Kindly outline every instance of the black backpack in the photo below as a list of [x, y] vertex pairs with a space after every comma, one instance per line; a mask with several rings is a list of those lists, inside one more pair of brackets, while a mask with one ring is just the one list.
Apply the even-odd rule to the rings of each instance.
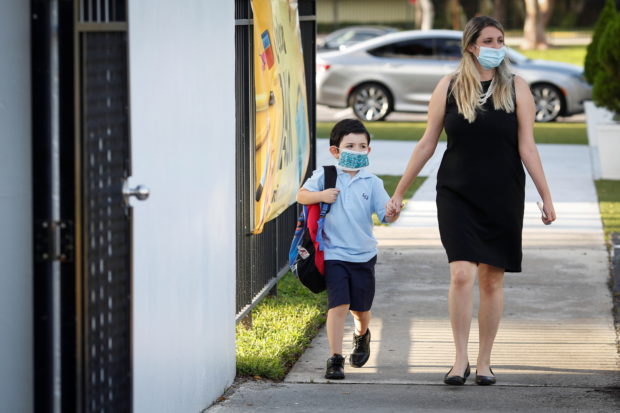
[[[318, 293], [326, 289], [324, 273], [323, 244], [323, 231], [324, 219], [330, 208], [330, 204], [320, 203], [321, 204], [304, 205], [298, 219], [296, 228], [289, 252], [289, 266], [291, 270], [299, 279], [301, 283], [314, 293]], [[324, 166], [324, 189], [335, 188], [337, 176], [336, 166]]]

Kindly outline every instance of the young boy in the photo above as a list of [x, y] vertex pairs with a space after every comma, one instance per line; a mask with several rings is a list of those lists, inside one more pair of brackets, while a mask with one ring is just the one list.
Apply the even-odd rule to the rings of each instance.
[[326, 379], [344, 379], [344, 358], [342, 354], [342, 344], [346, 315], [350, 311], [354, 319], [353, 349], [348, 358], [352, 367], [362, 367], [370, 357], [370, 332], [368, 328], [375, 289], [374, 270], [377, 252], [376, 241], [373, 235], [372, 213], [375, 212], [383, 223], [395, 222], [399, 215], [386, 216], [386, 205], [390, 198], [385, 190], [381, 179], [364, 169], [368, 164], [370, 134], [360, 121], [347, 118], [337, 123], [331, 131], [329, 152], [338, 160], [336, 188], [324, 190], [323, 168], [318, 168], [297, 193], [297, 201], [302, 204], [312, 204], [322, 202], [331, 204], [330, 211], [326, 216], [324, 226], [324, 242], [325, 273], [328, 299], [327, 332], [331, 357], [327, 360]]

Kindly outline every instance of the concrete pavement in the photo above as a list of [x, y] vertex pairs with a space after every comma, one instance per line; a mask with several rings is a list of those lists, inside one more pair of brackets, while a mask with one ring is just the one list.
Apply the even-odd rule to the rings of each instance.
[[[439, 146], [436, 156], [423, 171], [429, 178], [416, 193], [398, 222], [392, 226], [375, 228], [381, 251], [377, 266], [377, 291], [373, 308], [371, 358], [362, 369], [345, 368], [346, 379], [341, 382], [329, 382], [323, 378], [328, 349], [324, 328], [282, 383], [247, 382], [232, 390], [225, 401], [208, 410], [216, 412], [268, 411], [315, 412], [347, 411], [368, 412], [433, 411], [618, 411], [620, 407], [620, 361], [611, 310], [612, 302], [608, 287], [609, 269], [587, 145], [540, 145], [539, 149], [556, 204], [559, 219], [551, 226], [542, 226], [535, 204], [539, 197], [528, 178], [526, 194], [523, 273], [505, 275], [505, 311], [494, 348], [492, 364], [498, 379], [497, 385], [489, 388], [476, 387], [471, 378], [463, 388], [446, 387], [441, 381], [453, 361], [452, 335], [447, 314], [448, 264], [438, 234], [434, 201], [435, 175], [443, 146]], [[370, 168], [374, 173], [400, 174], [415, 143], [374, 141]], [[474, 318], [470, 338], [470, 361], [475, 364], [478, 341], [477, 323]], [[350, 347], [351, 321], [345, 334], [345, 351]], [[325, 152], [326, 142], [319, 142], [318, 154]]]

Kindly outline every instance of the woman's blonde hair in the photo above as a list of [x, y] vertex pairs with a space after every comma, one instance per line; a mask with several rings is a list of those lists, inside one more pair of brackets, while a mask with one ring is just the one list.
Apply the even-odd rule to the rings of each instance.
[[[461, 46], [463, 57], [454, 75], [454, 79], [450, 92], [454, 96], [458, 110], [471, 124], [476, 119], [477, 110], [483, 110], [479, 101], [482, 91], [479, 74], [475, 64], [476, 56], [467, 50], [469, 46], [474, 45], [483, 29], [490, 26], [497, 28], [504, 34], [503, 26], [496, 20], [487, 16], [477, 16], [468, 21], [464, 29]], [[503, 110], [509, 113], [514, 112], [514, 95], [512, 83], [512, 74], [506, 58], [497, 68], [493, 81], [495, 89], [492, 96], [493, 105], [496, 110]]]

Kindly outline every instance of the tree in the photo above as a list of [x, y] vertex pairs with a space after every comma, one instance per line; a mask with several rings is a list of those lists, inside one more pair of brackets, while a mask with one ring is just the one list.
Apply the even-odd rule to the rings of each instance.
[[620, 116], [620, 14], [616, 13], [606, 20], [607, 24], [604, 28], [595, 53], [597, 54], [599, 67], [594, 76], [595, 78], [593, 88], [593, 101], [599, 106], [605, 107], [616, 114], [616, 116]]
[[584, 64], [584, 75], [586, 79], [590, 84], [594, 84], [596, 73], [600, 70], [599, 54], [598, 50], [601, 39], [610, 21], [613, 20], [617, 13], [614, 0], [607, 0], [603, 9], [595, 25], [591, 41], [587, 48], [587, 52]]
[[446, 6], [446, 13], [453, 30], [462, 30], [466, 23], [466, 19], [464, 11], [459, 0], [448, 0]]
[[425, 30], [429, 30], [433, 28], [434, 12], [434, 8], [433, 4], [431, 0], [410, 0], [410, 2], [414, 3], [416, 12], [415, 17], [416, 27]]
[[552, 13], [554, 0], [525, 0], [526, 15], [524, 25], [524, 41], [522, 45], [522, 49], [548, 49], [548, 44], [545, 33], [545, 30]]
[[493, 12], [492, 16], [497, 20], [503, 23], [505, 19], [506, 15], [506, 6], [504, 1], [502, 0], [494, 0], [493, 3]]

